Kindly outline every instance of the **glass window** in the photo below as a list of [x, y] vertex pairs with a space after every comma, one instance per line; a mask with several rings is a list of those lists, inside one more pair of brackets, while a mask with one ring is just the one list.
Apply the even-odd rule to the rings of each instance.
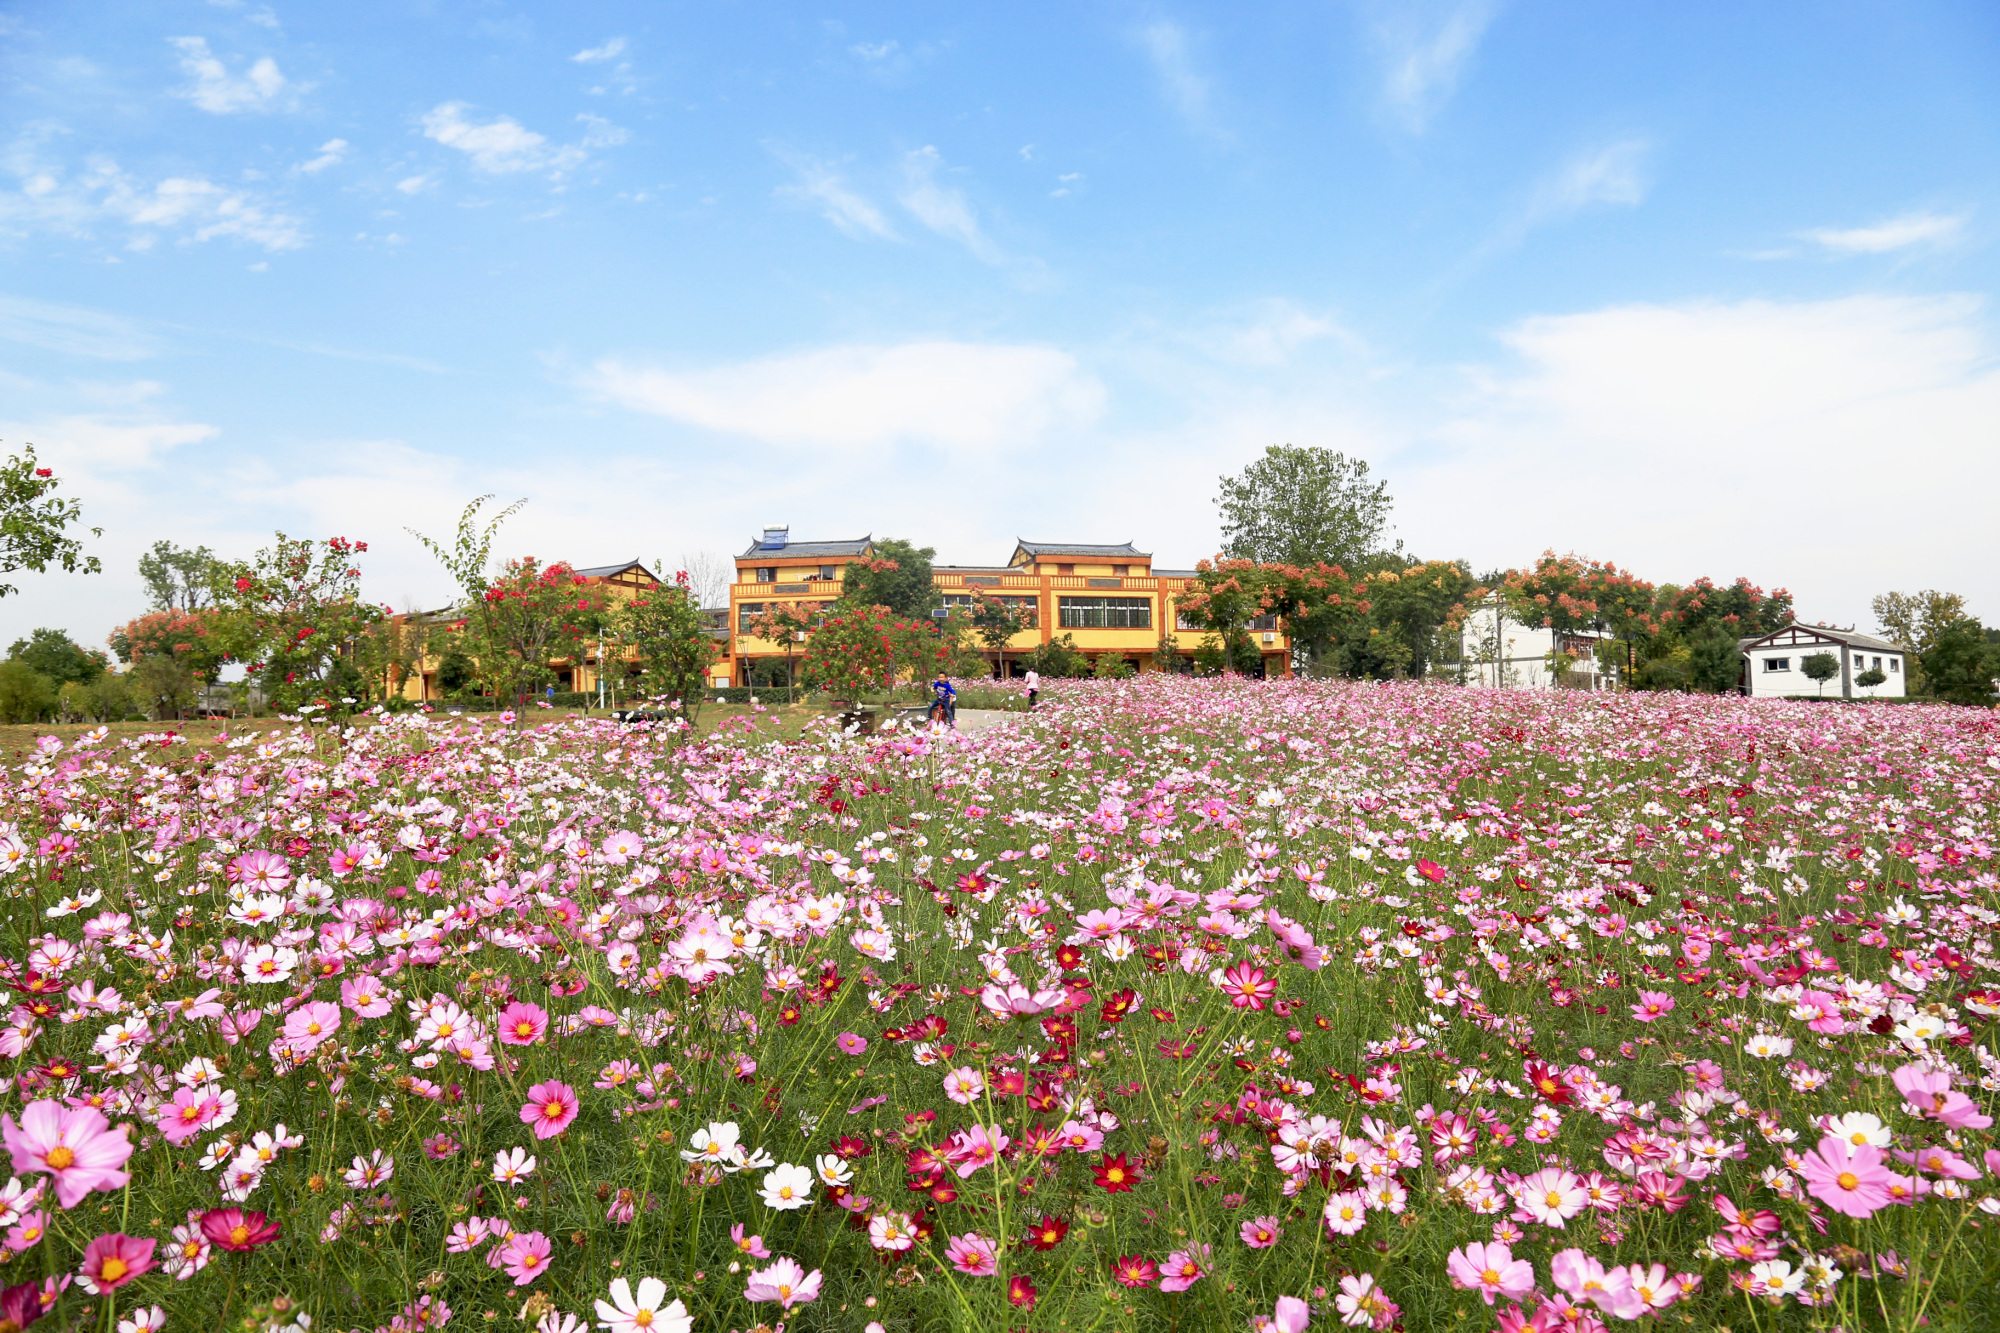
[[738, 608], [739, 617], [738, 621], [739, 633], [751, 633], [751, 622], [764, 614], [765, 604], [761, 603], [739, 603]]
[[1151, 628], [1151, 599], [1124, 597], [1061, 597], [1059, 601], [1059, 622], [1062, 628]]
[[1182, 611], [1177, 613], [1176, 620], [1176, 628], [1182, 631], [1202, 631], [1204, 627], [1199, 618], [1188, 612]]
[[823, 565], [819, 567], [818, 575], [821, 580], [832, 580], [836, 578], [838, 574], [837, 567], [832, 565]]
[[1899, 672], [1900, 668], [1900, 660], [1892, 657], [1888, 662], [1888, 671], [1894, 673]]
[[1790, 658], [1765, 658], [1765, 670], [1769, 672], [1790, 671]]
[[758, 567], [756, 571], [756, 582], [775, 582], [777, 577], [777, 567]]
[[1253, 618], [1249, 627], [1253, 632], [1259, 632], [1274, 631], [1277, 627], [1275, 615], [1265, 615]]

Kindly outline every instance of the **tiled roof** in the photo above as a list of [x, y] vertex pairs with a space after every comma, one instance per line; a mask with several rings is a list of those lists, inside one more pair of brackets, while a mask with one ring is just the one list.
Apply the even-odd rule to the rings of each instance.
[[580, 577], [600, 578], [611, 577], [636, 568], [649, 579], [658, 581], [636, 558], [630, 561], [618, 564], [587, 568], [578, 568], [572, 571]]
[[1033, 542], [1017, 538], [1017, 549], [1031, 556], [1120, 557], [1150, 559], [1150, 554], [1138, 551], [1130, 542], [1114, 545]]
[[872, 535], [855, 540], [810, 542], [788, 541], [784, 546], [767, 546], [761, 540], [755, 541], [737, 559], [750, 559], [762, 556], [772, 558], [858, 557], [866, 554], [872, 544]]
[[1787, 630], [1796, 629], [1840, 642], [1852, 648], [1864, 648], [1874, 651], [1884, 651], [1902, 654], [1910, 651], [1906, 646], [1849, 630], [1794, 622], [1768, 634], [1739, 639], [1739, 647], [1747, 648], [1751, 644], [1759, 643]]

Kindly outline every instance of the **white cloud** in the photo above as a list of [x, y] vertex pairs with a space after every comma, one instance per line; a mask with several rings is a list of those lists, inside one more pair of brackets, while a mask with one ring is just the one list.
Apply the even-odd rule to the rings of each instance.
[[142, 250], [151, 247], [163, 233], [177, 232], [183, 241], [237, 239], [274, 251], [298, 248], [307, 243], [303, 222], [249, 191], [221, 186], [202, 177], [171, 177], [149, 185], [132, 177], [108, 157], [91, 157], [75, 175], [40, 151], [46, 135], [32, 131], [16, 140], [4, 156], [4, 166], [21, 182], [18, 191], [0, 191], [0, 231], [19, 233], [42, 229], [78, 236], [92, 235], [101, 223], [128, 227], [127, 247]]
[[1208, 357], [1230, 365], [1273, 367], [1288, 365], [1306, 345], [1333, 336], [1351, 345], [1354, 340], [1330, 317], [1312, 312], [1286, 299], [1269, 299], [1230, 313], [1211, 323], [1196, 323], [1185, 340]]
[[1788, 586], [1806, 618], [1866, 622], [1869, 595], [1898, 586], [1954, 586], [2000, 614], [2000, 575], [1992, 564], [1989, 526], [1976, 506], [1954, 505], [1942, 490], [1969, 497], [2000, 490], [2000, 379], [1991, 327], [1975, 297], [1941, 296], [1627, 306], [1522, 321], [1503, 336], [1520, 361], [1513, 367], [1479, 372], [1445, 417], [1412, 430], [1431, 461], [1417, 471], [1400, 468], [1394, 491], [1416, 523], [1412, 546], [1473, 556], [1476, 563], [1521, 563], [1548, 545], [1616, 560], [1655, 582], [1746, 575], [1765, 586]]
[[1834, 253], [1846, 255], [1887, 253], [1919, 245], [1942, 246], [1958, 239], [1968, 218], [1963, 215], [1942, 215], [1917, 211], [1872, 226], [1850, 229], [1813, 229], [1800, 234]]
[[1374, 38], [1383, 63], [1383, 99], [1388, 112], [1409, 133], [1421, 135], [1451, 96], [1497, 9], [1492, 0], [1454, 0], [1450, 3], [1401, 3], [1374, 24]]
[[687, 372], [640, 367], [615, 359], [600, 361], [582, 382], [589, 391], [622, 406], [712, 430], [791, 447], [870, 451], [908, 444], [955, 452], [988, 453], [1029, 446], [1053, 429], [1091, 422], [1103, 411], [1104, 388], [1066, 352], [1038, 346], [929, 342], [886, 346], [847, 346]]
[[343, 161], [350, 146], [344, 139], [336, 138], [328, 141], [319, 148], [315, 157], [299, 165], [297, 170], [302, 173], [313, 174], [339, 163]]
[[586, 126], [582, 146], [587, 149], [614, 146], [628, 142], [631, 132], [603, 118], [589, 113], [579, 113], [575, 119]]
[[892, 240], [901, 239], [876, 205], [849, 185], [838, 171], [824, 162], [778, 150], [778, 156], [796, 172], [796, 182], [777, 188], [778, 196], [813, 208], [842, 232], [858, 240], [869, 236]]
[[1575, 155], [1540, 187], [1530, 208], [1532, 221], [1568, 215], [1594, 204], [1634, 206], [1644, 201], [1649, 185], [1645, 172], [1646, 158], [1650, 145], [1642, 139], [1627, 139]]
[[626, 37], [618, 36], [610, 39], [601, 45], [578, 52], [569, 59], [577, 63], [592, 63], [615, 59], [627, 49], [628, 43]]
[[157, 352], [156, 340], [126, 319], [88, 308], [0, 294], [0, 337], [70, 355], [110, 361], [144, 360]]
[[[441, 104], [423, 116], [421, 123], [426, 137], [468, 155], [475, 170], [494, 175], [536, 171], [558, 174], [574, 169], [586, 160], [588, 147], [621, 141], [624, 131], [617, 131], [619, 138], [606, 138], [593, 127], [583, 144], [554, 146], [544, 135], [528, 129], [505, 114], [481, 125], [467, 118], [468, 105], [459, 101]], [[599, 125], [609, 125], [590, 117]]]
[[997, 264], [1004, 262], [1005, 256], [980, 227], [975, 210], [961, 191], [937, 183], [934, 177], [942, 165], [942, 158], [934, 147], [927, 146], [904, 155], [904, 187], [898, 194], [898, 201], [909, 213], [930, 230], [960, 243], [983, 262]]
[[405, 178], [397, 182], [394, 188], [407, 195], [413, 195], [425, 189], [430, 184], [430, 178], [426, 175], [418, 175]]
[[1149, 24], [1136, 32], [1138, 43], [1152, 62], [1166, 100], [1194, 132], [1206, 138], [1224, 140], [1229, 137], [1215, 124], [1211, 103], [1210, 80], [1196, 68], [1187, 32], [1179, 23], [1162, 19]]
[[217, 114], [273, 109], [288, 83], [273, 59], [265, 57], [254, 62], [241, 78], [232, 76], [223, 61], [211, 52], [205, 39], [198, 37], [174, 37], [168, 43], [179, 51], [181, 68], [194, 82], [177, 94], [193, 102], [200, 109]]

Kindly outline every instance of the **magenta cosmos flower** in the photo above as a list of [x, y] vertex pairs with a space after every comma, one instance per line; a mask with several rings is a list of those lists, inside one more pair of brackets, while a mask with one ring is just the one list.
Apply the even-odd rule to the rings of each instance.
[[1532, 1289], [1536, 1280], [1531, 1263], [1513, 1258], [1509, 1245], [1498, 1242], [1483, 1244], [1475, 1242], [1451, 1251], [1448, 1257], [1448, 1275], [1453, 1286], [1478, 1292], [1490, 1307], [1501, 1294], [1516, 1300]]
[[1889, 1186], [1892, 1173], [1882, 1166], [1881, 1152], [1870, 1144], [1853, 1145], [1841, 1138], [1829, 1135], [1823, 1138], [1814, 1152], [1806, 1156], [1800, 1170], [1810, 1193], [1836, 1211], [1858, 1219], [1866, 1219], [1891, 1201]]
[[519, 1045], [530, 1045], [542, 1039], [549, 1027], [549, 1014], [540, 1006], [532, 1003], [516, 1001], [507, 1005], [498, 1016], [497, 1035], [502, 1044]]
[[547, 1139], [562, 1133], [578, 1115], [580, 1106], [576, 1093], [567, 1085], [558, 1081], [549, 1081], [531, 1086], [527, 1103], [521, 1108], [520, 1119], [531, 1126], [537, 1139]]
[[499, 1254], [499, 1265], [513, 1278], [516, 1286], [524, 1286], [533, 1282], [547, 1268], [552, 1246], [548, 1238], [538, 1230], [514, 1235], [506, 1241]]
[[1205, 1275], [1210, 1251], [1207, 1245], [1195, 1245], [1169, 1254], [1162, 1267], [1159, 1288], [1164, 1292], [1181, 1292], [1190, 1288]]
[[847, 1032], [839, 1035], [836, 1039], [836, 1044], [841, 1051], [851, 1056], [858, 1056], [867, 1050], [868, 1043], [866, 1039], [855, 1033]]
[[1676, 1007], [1676, 1001], [1671, 995], [1665, 992], [1641, 990], [1638, 994], [1638, 1002], [1631, 1006], [1631, 1011], [1634, 1018], [1643, 1023], [1650, 1023], [1664, 1016]]
[[80, 1271], [81, 1285], [92, 1294], [105, 1295], [153, 1268], [156, 1240], [135, 1238], [119, 1233], [99, 1235], [86, 1246]]
[[807, 1275], [800, 1264], [788, 1258], [780, 1258], [766, 1269], [755, 1271], [748, 1276], [744, 1299], [750, 1302], [778, 1301], [783, 1309], [789, 1310], [794, 1304], [811, 1302], [818, 1298], [822, 1279], [822, 1272], [816, 1269]]
[[1219, 987], [1235, 1007], [1259, 1010], [1276, 994], [1276, 982], [1268, 977], [1262, 970], [1247, 963], [1238, 963], [1223, 973]]
[[39, 1100], [25, 1107], [18, 1127], [11, 1116], [0, 1116], [0, 1133], [11, 1156], [15, 1173], [47, 1172], [54, 1178], [58, 1200], [64, 1209], [72, 1208], [93, 1190], [114, 1190], [127, 1184], [130, 1175], [120, 1169], [133, 1153], [126, 1124], [112, 1127], [100, 1111], [93, 1107], [68, 1108], [53, 1100]]

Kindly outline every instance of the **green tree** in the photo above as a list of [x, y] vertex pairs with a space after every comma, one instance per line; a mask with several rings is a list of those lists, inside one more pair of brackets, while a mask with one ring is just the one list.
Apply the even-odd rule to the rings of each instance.
[[1177, 643], [1171, 633], [1163, 633], [1160, 637], [1153, 654], [1153, 661], [1156, 668], [1162, 672], [1177, 673], [1186, 669], [1187, 657], [1180, 650]]
[[687, 571], [678, 571], [674, 584], [657, 584], [619, 607], [614, 615], [621, 639], [632, 645], [642, 670], [642, 687], [649, 696], [674, 701], [691, 724], [695, 721], [710, 667], [719, 647], [702, 620], [695, 590]]
[[0, 661], [0, 721], [13, 724], [37, 722], [48, 716], [57, 704], [57, 687], [55, 682], [18, 658]]
[[1839, 675], [1840, 669], [1839, 660], [1833, 653], [1822, 651], [1805, 656], [1801, 663], [1801, 670], [1806, 677], [1817, 684], [1819, 696], [1824, 697], [1825, 683]]
[[1940, 629], [1922, 661], [1923, 673], [1933, 696], [1955, 703], [1988, 707], [1995, 702], [1995, 676], [2000, 674], [2000, 653], [1987, 641], [1985, 631], [1977, 619], [1965, 618]]
[[1419, 678], [1429, 675], [1438, 649], [1443, 645], [1456, 662], [1458, 630], [1473, 603], [1486, 595], [1462, 561], [1437, 560], [1417, 562], [1394, 561], [1357, 581], [1354, 596], [1368, 607], [1365, 616], [1354, 618], [1338, 642], [1335, 657], [1342, 674], [1360, 678], [1390, 678], [1402, 673]]
[[[360, 669], [356, 660], [370, 630], [387, 617], [385, 609], [359, 599], [360, 572], [353, 562], [368, 544], [337, 537], [323, 541], [289, 538], [280, 531], [271, 547], [260, 550], [252, 561], [219, 565], [214, 584], [219, 603], [213, 634], [230, 660], [246, 663], [274, 707], [288, 712], [308, 703], [320, 703], [338, 715], [371, 698], [385, 685]], [[135, 673], [148, 664], [168, 660], [163, 654], [152, 654], [136, 661]]]
[[898, 676], [901, 654], [898, 639], [907, 632], [906, 624], [882, 606], [841, 609], [816, 630], [807, 649], [802, 674], [808, 687], [827, 692], [836, 701], [858, 707], [870, 692], [891, 690]]
[[601, 609], [584, 582], [565, 561], [542, 567], [533, 556], [510, 560], [477, 601], [467, 609], [467, 640], [481, 677], [496, 697], [513, 700], [517, 706], [553, 680], [552, 660], [578, 658], [588, 626]]
[[25, 639], [15, 641], [10, 649], [9, 658], [20, 660], [58, 684], [73, 683], [88, 683], [108, 669], [109, 659], [102, 650], [87, 650], [74, 643], [63, 629], [37, 628]]
[[1927, 692], [1928, 686], [1921, 667], [1922, 659], [1935, 644], [1943, 631], [1966, 617], [1966, 600], [1962, 595], [1926, 588], [1914, 593], [1888, 592], [1872, 598], [1871, 607], [1885, 636], [1909, 649], [1910, 657], [1905, 667], [1911, 674], [1905, 685], [1913, 692]]
[[1688, 679], [1693, 688], [1707, 693], [1726, 693], [1740, 688], [1743, 671], [1743, 658], [1736, 631], [1727, 623], [1713, 622], [1688, 640]]
[[1071, 678], [1084, 676], [1090, 673], [1090, 662], [1076, 647], [1073, 634], [1065, 632], [1027, 654], [1026, 665], [1045, 678]]
[[182, 718], [193, 706], [201, 684], [195, 674], [182, 663], [170, 657], [157, 655], [144, 658], [126, 676], [131, 702], [136, 708], [157, 720]]
[[[52, 497], [60, 484], [49, 468], [40, 467], [32, 443], [0, 465], [0, 576], [24, 569], [39, 573], [53, 565], [65, 572], [92, 574], [102, 572], [97, 556], [84, 556], [80, 542], [63, 534], [68, 526], [80, 520], [81, 502]], [[0, 584], [0, 598], [19, 590], [13, 584]], [[102, 530], [92, 527], [90, 535], [101, 538]]]
[[219, 562], [208, 547], [180, 548], [169, 540], [159, 540], [139, 559], [138, 570], [147, 588], [153, 611], [160, 612], [174, 611], [195, 612], [213, 604], [215, 575]]
[[1091, 675], [1100, 680], [1122, 680], [1131, 678], [1134, 674], [1132, 667], [1122, 654], [1105, 653], [1099, 655], [1094, 662]]
[[1368, 463], [1318, 446], [1299, 447], [1275, 444], [1236, 477], [1221, 476], [1217, 501], [1224, 541], [1223, 554], [1233, 559], [1305, 567], [1327, 565], [1353, 569], [1377, 550], [1393, 504], [1384, 482], [1370, 482]]
[[933, 548], [917, 548], [904, 539], [890, 539], [874, 543], [872, 559], [848, 561], [843, 571], [842, 600], [857, 609], [880, 605], [905, 618], [926, 618], [939, 603], [932, 576]]
[[1885, 683], [1888, 677], [1886, 673], [1880, 668], [1870, 668], [1855, 676], [1855, 684], [1862, 688], [1872, 689]]
[[1005, 653], [1012, 638], [1029, 627], [1026, 616], [1020, 608], [996, 596], [989, 596], [982, 590], [974, 592], [974, 606], [971, 618], [972, 629], [978, 640], [986, 649], [996, 654], [998, 675], [1002, 680], [1007, 677]]

